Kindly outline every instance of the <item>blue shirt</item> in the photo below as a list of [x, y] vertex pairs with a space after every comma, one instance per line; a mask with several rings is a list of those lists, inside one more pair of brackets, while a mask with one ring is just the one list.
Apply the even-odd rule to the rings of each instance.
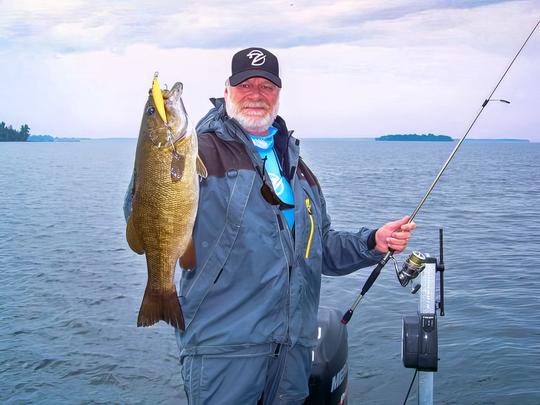
[[[289, 182], [283, 174], [281, 166], [274, 148], [274, 136], [277, 132], [277, 128], [271, 127], [269, 129], [269, 135], [265, 136], [259, 136], [250, 134], [253, 143], [262, 159], [267, 158], [264, 168], [270, 179], [276, 194], [282, 201], [288, 204], [294, 205], [294, 197], [292, 189]], [[294, 208], [289, 208], [282, 211], [287, 221], [290, 230], [292, 231], [294, 224]]]

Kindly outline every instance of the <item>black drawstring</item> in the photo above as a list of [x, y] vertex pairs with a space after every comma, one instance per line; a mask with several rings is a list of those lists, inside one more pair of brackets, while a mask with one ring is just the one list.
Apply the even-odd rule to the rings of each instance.
[[266, 172], [265, 173], [265, 168], [266, 162], [268, 158], [266, 155], [262, 160], [263, 162], [262, 176], [263, 182], [264, 182], [266, 178], [265, 174]]

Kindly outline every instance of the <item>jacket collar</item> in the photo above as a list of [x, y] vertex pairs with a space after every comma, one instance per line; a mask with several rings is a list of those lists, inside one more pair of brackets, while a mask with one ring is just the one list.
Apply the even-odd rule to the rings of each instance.
[[[234, 141], [243, 143], [252, 153], [256, 153], [255, 148], [248, 134], [235, 119], [229, 117], [226, 112], [224, 98], [211, 98], [210, 100], [214, 107], [199, 121], [196, 128], [198, 134], [209, 132], [214, 132], [217, 136], [226, 141]], [[291, 136], [294, 131], [289, 131], [283, 118], [278, 115], [274, 121], [273, 125], [278, 131], [274, 138], [274, 144], [280, 160], [288, 178], [291, 179], [297, 166], [299, 154], [299, 140]]]

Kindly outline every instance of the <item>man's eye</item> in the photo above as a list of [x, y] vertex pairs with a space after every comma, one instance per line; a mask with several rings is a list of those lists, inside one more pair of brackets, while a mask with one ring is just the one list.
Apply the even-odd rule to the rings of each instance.
[[147, 114], [149, 115], [153, 115], [155, 112], [155, 108], [151, 106], [147, 109]]

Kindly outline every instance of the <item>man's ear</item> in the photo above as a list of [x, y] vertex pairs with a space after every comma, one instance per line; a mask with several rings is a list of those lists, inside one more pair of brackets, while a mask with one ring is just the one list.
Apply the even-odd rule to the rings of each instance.
[[227, 98], [228, 94], [228, 87], [225, 87], [224, 94], [224, 98]]

